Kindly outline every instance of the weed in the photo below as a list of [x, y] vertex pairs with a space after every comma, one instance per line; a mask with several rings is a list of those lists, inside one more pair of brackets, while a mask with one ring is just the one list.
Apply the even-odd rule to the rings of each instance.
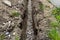
[[58, 32], [55, 28], [52, 28], [48, 34], [48, 37], [52, 39], [53, 40], [60, 40], [60, 36]]
[[59, 23], [54, 21], [55, 22], [50, 22], [50, 26], [52, 27], [56, 27], [55, 28], [59, 26]]
[[52, 14], [54, 15], [58, 22], [59, 20], [60, 22], [60, 8], [56, 8], [52, 10]]
[[57, 22], [51, 22], [50, 24], [52, 28], [49, 32], [48, 35], [48, 37], [52, 39], [53, 40], [60, 40], [60, 36], [58, 30], [57, 31], [56, 27], [57, 29], [60, 24], [60, 8], [56, 8], [52, 10], [52, 14], [54, 15], [57, 20]]
[[20, 15], [19, 12], [18, 12], [15, 10], [13, 10], [11, 14], [12, 16], [17, 17]]
[[51, 3], [50, 0], [46, 0], [50, 3]]
[[56, 15], [55, 17], [60, 23], [60, 15]]
[[56, 8], [52, 10], [52, 14], [56, 15], [60, 15], [60, 8], [57, 8], [56, 6]]
[[0, 36], [0, 40], [4, 40], [5, 36], [6, 35], [2, 34]]
[[44, 8], [44, 6], [41, 2], [39, 8], [40, 6], [40, 10], [43, 10]]
[[19, 40], [20, 39], [16, 34], [15, 39], [15, 40]]

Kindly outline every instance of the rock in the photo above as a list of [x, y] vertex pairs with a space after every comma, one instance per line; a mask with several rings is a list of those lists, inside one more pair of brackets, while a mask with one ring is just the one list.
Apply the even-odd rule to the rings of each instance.
[[15, 33], [14, 31], [13, 35], [17, 34]]
[[10, 1], [6, 0], [3, 0], [3, 3], [9, 6], [12, 6]]
[[21, 3], [25, 0], [19, 0], [18, 3], [21, 4], [23, 4]]
[[10, 33], [8, 32], [4, 33], [7, 35]]
[[9, 37], [11, 37], [10, 33], [8, 36]]

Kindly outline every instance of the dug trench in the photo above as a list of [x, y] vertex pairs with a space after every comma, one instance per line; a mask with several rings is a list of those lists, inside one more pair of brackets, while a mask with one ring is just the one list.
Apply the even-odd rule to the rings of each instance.
[[[33, 23], [32, 21], [33, 30], [34, 34], [33, 33], [34, 37], [33, 35], [34, 39], [32, 40], [47, 40], [49, 39], [45, 37], [47, 36], [45, 36], [43, 30], [44, 32], [43, 28], [44, 29], [43, 27], [45, 27], [44, 23], [43, 26], [39, 26], [42, 25], [38, 22], [42, 22], [40, 21], [44, 22], [45, 19], [44, 14], [44, 10], [43, 9], [40, 9], [40, 6], [43, 5], [40, 1], [36, 0], [32, 0], [32, 7], [31, 5], [32, 9], [32, 19]], [[27, 6], [26, 9], [24, 13], [23, 22], [21, 24], [20, 28], [23, 30], [21, 35], [21, 39], [19, 40], [26, 40], [26, 36], [27, 34], [26, 33], [27, 25], [28, 13]], [[29, 5], [28, 2], [27, 0], [27, 5]], [[39, 18], [37, 18], [38, 15]], [[41, 7], [42, 8], [43, 8], [43, 6]], [[39, 17], [39, 15], [40, 15], [40, 16]], [[43, 20], [44, 21], [42, 21], [42, 20]], [[48, 24], [47, 23], [47, 25], [48, 25]], [[43, 34], [40, 34], [41, 33]], [[30, 40], [31, 40], [31, 39], [30, 38]]]
[[[5, 27], [3, 29], [0, 28], [0, 30], [1, 30], [0, 33], [1, 34], [1, 31], [2, 31], [3, 34], [5, 30], [5, 32], [9, 32], [9, 34], [11, 34], [12, 35], [14, 33], [15, 35], [18, 35], [19, 38], [19, 40], [26, 40], [26, 39], [29, 39], [29, 40], [50, 40], [46, 38], [46, 25], [48, 25], [48, 23], [47, 23], [47, 19], [44, 17], [44, 10], [43, 10], [43, 5], [41, 1], [38, 0], [31, 0], [29, 4], [29, 0], [23, 0], [22, 4], [18, 4], [16, 5], [16, 4], [11, 7], [8, 7], [8, 6], [6, 8], [5, 11], [8, 11], [8, 14], [10, 10], [12, 10], [12, 9], [16, 9], [17, 7], [18, 11], [21, 11], [21, 15], [20, 15], [21, 17], [18, 17], [22, 19], [22, 21], [19, 19], [19, 20], [16, 20], [10, 16], [8, 15], [7, 17], [10, 17], [8, 18], [8, 22], [10, 20], [12, 21], [12, 23], [15, 22], [14, 26], [9, 26], [9, 27], [6, 26], [6, 28]], [[10, 36], [4, 40], [17, 40], [15, 39], [15, 36], [11, 36], [11, 38], [9, 38]], [[26, 33], [34, 32], [32, 33], [32, 35], [30, 35]], [[27, 37], [29, 35], [31, 39], [29, 39], [29, 37]], [[30, 24], [27, 24], [28, 21]], [[5, 21], [5, 19], [1, 21]], [[30, 5], [30, 7], [27, 6]], [[29, 15], [29, 13], [32, 13]], [[4, 15], [1, 15], [5, 17]], [[27, 11], [30, 10], [29, 12]], [[14, 1], [12, 1], [14, 3]], [[33, 37], [32, 35], [34, 35]], [[28, 18], [31, 18], [31, 19]], [[13, 19], [13, 20], [10, 19]], [[26, 30], [29, 29], [29, 30]], [[7, 8], [9, 8], [7, 9]], [[30, 10], [30, 9], [32, 9]], [[31, 22], [31, 21], [33, 21]], [[27, 25], [29, 25], [27, 26]], [[29, 26], [29, 28], [28, 27]], [[31, 27], [31, 26], [33, 26]], [[29, 31], [30, 30], [30, 32]], [[5, 5], [4, 5], [5, 6]], [[9, 11], [8, 11], [9, 10]], [[32, 10], [32, 11], [31, 10]], [[30, 12], [31, 11], [31, 12]], [[5, 13], [5, 12], [4, 12]], [[30, 21], [29, 20], [30, 20]], [[31, 25], [30, 25], [31, 24]], [[3, 30], [3, 31], [2, 30]], [[16, 33], [16, 34], [15, 33]], [[31, 37], [32, 36], [32, 37]]]

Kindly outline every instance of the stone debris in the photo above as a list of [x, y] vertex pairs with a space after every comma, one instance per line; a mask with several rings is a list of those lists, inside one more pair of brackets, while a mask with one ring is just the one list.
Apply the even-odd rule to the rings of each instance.
[[7, 35], [10, 33], [8, 32], [4, 33]]
[[9, 6], [12, 6], [10, 1], [6, 0], [3, 0], [3, 3]]

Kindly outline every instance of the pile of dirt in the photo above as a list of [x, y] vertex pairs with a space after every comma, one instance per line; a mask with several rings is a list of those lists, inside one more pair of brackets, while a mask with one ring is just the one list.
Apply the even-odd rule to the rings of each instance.
[[[33, 38], [34, 38], [34, 40], [51, 40], [48, 38], [48, 36], [47, 36], [47, 32], [49, 28], [49, 20], [51, 20], [50, 18], [53, 18], [53, 17], [51, 17], [50, 12], [53, 7], [53, 5], [48, 2], [47, 2], [47, 0], [31, 0], [31, 5], [30, 4], [28, 4], [28, 2], [29, 0], [7, 0], [7, 1], [9, 1], [10, 3], [6, 3], [2, 1], [6, 1], [6, 0], [0, 0], [0, 36], [1, 34], [4, 34], [5, 36], [4, 40], [16, 40], [16, 37], [18, 37], [18, 40], [26, 40], [26, 38], [28, 39], [28, 37], [26, 37], [27, 36], [26, 31], [29, 32], [27, 30], [32, 30], [35, 33], [33, 34], [34, 35]], [[28, 8], [28, 5], [30, 5], [32, 7], [32, 12], [31, 13], [32, 15], [31, 15], [32, 17], [31, 18], [32, 18], [32, 22], [31, 23], [32, 23], [32, 29], [31, 29], [31, 26], [29, 26], [30, 24], [27, 25], [27, 21], [29, 20], [30, 22], [31, 20], [29, 20], [29, 18], [28, 18], [28, 13], [30, 13], [30, 12], [28, 12], [28, 9], [31, 10]], [[12, 14], [12, 12], [15, 12], [16, 13], [16, 12], [19, 13], [18, 16], [13, 16], [16, 15], [16, 14], [11, 15]], [[27, 29], [28, 27], [29, 26], [29, 29]], [[10, 4], [10, 3], [12, 3]], [[10, 6], [10, 5], [12, 5]], [[48, 5], [49, 4], [49, 5]], [[30, 16], [29, 16], [30, 17]], [[31, 39], [30, 40], [31, 40]]]

